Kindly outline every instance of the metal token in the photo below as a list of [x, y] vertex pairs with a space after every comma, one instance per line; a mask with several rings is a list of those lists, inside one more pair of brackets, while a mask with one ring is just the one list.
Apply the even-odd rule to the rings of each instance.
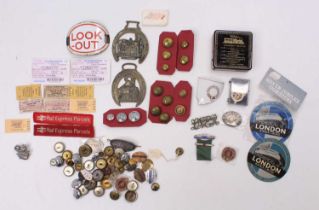
[[247, 157], [248, 167], [251, 173], [258, 179], [265, 182], [271, 182], [276, 181], [283, 177], [287, 173], [290, 163], [290, 156], [289, 152], [287, 148], [284, 144], [279, 141], [275, 139], [265, 139], [264, 141], [260, 141], [255, 143], [250, 149]]
[[[137, 67], [136, 64], [132, 63], [127, 63], [122, 65], [122, 71], [117, 74], [113, 81], [112, 86], [112, 95], [113, 99], [117, 105], [121, 106], [121, 103], [136, 103], [136, 107], [140, 105], [143, 101], [145, 97], [146, 91], [146, 84], [144, 79], [141, 74], [137, 71]], [[124, 83], [120, 86], [121, 81], [122, 82]], [[132, 66], [129, 69], [128, 66]]]
[[133, 111], [129, 113], [129, 119], [131, 122], [135, 122], [140, 120], [141, 116], [139, 112], [137, 111]]
[[293, 127], [293, 119], [291, 114], [285, 106], [280, 103], [276, 102], [266, 102], [257, 106], [253, 111], [250, 118], [250, 126], [253, 136], [259, 141], [263, 141], [268, 138], [276, 139], [279, 141], [284, 142], [290, 135], [292, 131]]
[[[142, 63], [145, 59], [147, 55], [149, 50], [149, 46], [148, 41], [146, 37], [139, 26], [139, 22], [135, 21], [126, 21], [126, 25], [124, 29], [117, 34], [113, 41], [112, 50], [113, 56], [116, 61], [119, 61], [119, 57], [120, 58], [128, 60], [132, 60], [139, 59], [139, 63]], [[130, 37], [129, 39], [125, 38], [126, 37], [130, 35], [130, 34], [133, 35], [134, 39]], [[136, 24], [135, 28], [129, 26], [132, 24]]]
[[137, 193], [134, 191], [127, 191], [125, 194], [125, 199], [129, 202], [133, 202], [137, 200]]
[[170, 117], [168, 113], [162, 113], [159, 115], [160, 121], [160, 122], [164, 123], [168, 123], [170, 121]]
[[115, 118], [114, 114], [110, 113], [108, 115], [107, 113], [106, 119], [109, 121], [113, 121]]
[[65, 150], [65, 146], [63, 142], [57, 142], [54, 144], [54, 148], [55, 152], [60, 153], [61, 153]]
[[177, 105], [175, 108], [175, 114], [179, 116], [184, 115], [186, 111], [186, 107], [183, 105]]
[[235, 127], [239, 126], [242, 122], [242, 118], [240, 114], [234, 111], [229, 111], [227, 112], [226, 112], [222, 115], [222, 119], [225, 124], [231, 127]]
[[98, 186], [94, 188], [93, 192], [95, 196], [99, 197], [103, 196], [105, 191], [104, 190], [101, 186]]
[[160, 189], [160, 185], [158, 183], [154, 183], [151, 185], [151, 189], [154, 191], [158, 191]]
[[75, 171], [73, 167], [69, 166], [66, 166], [63, 171], [65, 176], [69, 177], [73, 175]]
[[234, 160], [236, 156], [236, 152], [235, 149], [234, 149], [230, 147], [225, 147], [222, 152], [222, 156], [223, 160], [225, 160], [227, 162]]
[[212, 85], [208, 87], [207, 92], [207, 97], [212, 101], [217, 99], [220, 93], [219, 87], [215, 86], [216, 85]]
[[151, 184], [152, 183], [155, 181], [156, 181], [157, 177], [157, 171], [153, 168], [149, 169], [146, 173], [146, 178], [147, 182]]
[[136, 191], [138, 187], [138, 182], [134, 180], [132, 180], [128, 182], [127, 186], [127, 190], [132, 191]]
[[111, 191], [110, 194], [110, 198], [113, 200], [118, 200], [120, 196], [120, 194], [119, 193], [115, 191]]
[[123, 112], [121, 112], [117, 114], [116, 117], [117, 121], [120, 123], [122, 123], [126, 121], [127, 119], [127, 115]]
[[88, 171], [90, 171], [94, 169], [95, 165], [93, 161], [89, 160], [88, 160], [84, 162], [84, 168]]

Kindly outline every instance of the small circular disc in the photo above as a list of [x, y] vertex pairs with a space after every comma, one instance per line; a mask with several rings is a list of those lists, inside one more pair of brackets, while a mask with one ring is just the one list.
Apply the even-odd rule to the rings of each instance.
[[95, 196], [100, 197], [104, 195], [105, 191], [101, 186], [98, 186], [94, 188], [93, 192]]
[[50, 165], [53, 166], [57, 166], [57, 164], [58, 164], [56, 159], [54, 158], [53, 157], [50, 161]]
[[63, 159], [65, 160], [72, 159], [73, 154], [72, 153], [70, 150], [65, 150], [62, 154]]
[[131, 122], [135, 122], [140, 120], [141, 116], [139, 112], [137, 111], [133, 111], [129, 113], [129, 119]]
[[70, 166], [66, 166], [63, 171], [64, 175], [68, 177], [69, 177], [73, 175], [75, 171], [73, 167]]
[[112, 182], [108, 179], [103, 179], [101, 182], [101, 186], [105, 189], [110, 189], [112, 186]]
[[81, 145], [79, 148], [79, 153], [81, 157], [87, 157], [91, 155], [92, 153], [92, 148], [87, 144], [83, 144], [85, 145]]
[[184, 151], [184, 149], [180, 147], [178, 147], [177, 149], [176, 147], [175, 153], [178, 157], [179, 156], [183, 155]]
[[222, 152], [222, 159], [226, 161], [227, 162], [234, 160], [236, 156], [236, 152], [235, 149], [234, 149], [230, 147], [225, 147]]
[[138, 196], [136, 192], [134, 191], [127, 191], [125, 194], [125, 199], [129, 202], [135, 202], [136, 201]]
[[240, 114], [234, 111], [227, 111], [229, 112], [225, 112], [222, 117], [223, 122], [228, 126], [232, 127], [236, 127], [240, 125], [242, 122], [242, 118]]
[[138, 187], [139, 186], [137, 181], [133, 180], [132, 180], [128, 182], [127, 185], [127, 190], [132, 191], [136, 191]]
[[84, 168], [88, 171], [92, 171], [94, 169], [95, 165], [93, 161], [89, 160], [88, 160], [84, 162]]
[[158, 183], [154, 183], [151, 185], [151, 189], [154, 191], [158, 191], [160, 189], [160, 185]]
[[116, 117], [117, 121], [120, 123], [125, 122], [127, 119], [127, 115], [123, 112], [121, 112], [117, 114]]
[[117, 191], [121, 192], [126, 190], [127, 188], [127, 184], [129, 181], [130, 180], [126, 177], [119, 177], [115, 182], [115, 187]]
[[111, 191], [110, 194], [110, 198], [113, 200], [118, 200], [120, 196], [120, 194], [116, 191]]
[[96, 167], [99, 169], [104, 169], [107, 165], [107, 161], [103, 158], [101, 158], [97, 160], [96, 163]]
[[208, 87], [207, 92], [207, 96], [210, 100], [214, 100], [218, 98], [219, 94], [219, 92], [220, 92], [218, 87], [213, 85], [213, 86]]
[[55, 152], [60, 153], [61, 153], [65, 150], [65, 146], [63, 142], [57, 142], [54, 144], [54, 148]]
[[115, 118], [114, 114], [110, 113], [108, 115], [107, 113], [106, 119], [109, 121], [113, 121]]

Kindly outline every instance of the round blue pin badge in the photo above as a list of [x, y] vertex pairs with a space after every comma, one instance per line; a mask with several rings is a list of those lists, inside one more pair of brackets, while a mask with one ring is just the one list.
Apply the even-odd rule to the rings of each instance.
[[293, 119], [291, 114], [285, 106], [280, 103], [276, 102], [266, 102], [257, 106], [253, 111], [250, 118], [250, 126], [253, 136], [259, 141], [263, 141], [268, 138], [275, 139], [284, 142], [290, 135], [292, 131], [293, 127]]
[[258, 179], [265, 182], [271, 182], [276, 181], [283, 177], [287, 173], [290, 163], [290, 156], [289, 152], [287, 148], [284, 144], [277, 140], [273, 139], [267, 139], [261, 142], [256, 142], [250, 149], [247, 157], [248, 167], [251, 173]]

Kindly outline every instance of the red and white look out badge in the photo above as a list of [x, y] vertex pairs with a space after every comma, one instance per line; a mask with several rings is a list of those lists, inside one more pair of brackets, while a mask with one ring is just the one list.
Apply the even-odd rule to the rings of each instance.
[[110, 38], [108, 30], [102, 25], [98, 23], [94, 22], [82, 22], [77, 24], [71, 28], [67, 35], [66, 42], [68, 48], [71, 53], [78, 55], [94, 55], [98, 54], [102, 52], [108, 48], [110, 42]]

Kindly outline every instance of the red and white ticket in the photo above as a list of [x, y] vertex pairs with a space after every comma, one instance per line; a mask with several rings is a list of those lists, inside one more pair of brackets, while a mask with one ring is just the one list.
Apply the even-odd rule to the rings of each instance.
[[108, 84], [110, 81], [110, 60], [100, 59], [89, 60], [85, 59], [74, 59], [76, 60], [71, 60], [70, 69], [70, 82], [76, 84]]
[[51, 84], [64, 84], [69, 83], [69, 61], [64, 59], [33, 59], [32, 64], [32, 83]]
[[72, 137], [94, 137], [94, 127], [92, 126], [81, 126], [61, 125], [46, 125], [36, 124], [38, 125], [34, 125], [34, 136], [53, 136]]
[[92, 114], [82, 114], [62, 113], [53, 113], [39, 112], [35, 112], [34, 111], [33, 116], [34, 123], [52, 124], [59, 125], [68, 125], [87, 126], [93, 126], [94, 119]]

